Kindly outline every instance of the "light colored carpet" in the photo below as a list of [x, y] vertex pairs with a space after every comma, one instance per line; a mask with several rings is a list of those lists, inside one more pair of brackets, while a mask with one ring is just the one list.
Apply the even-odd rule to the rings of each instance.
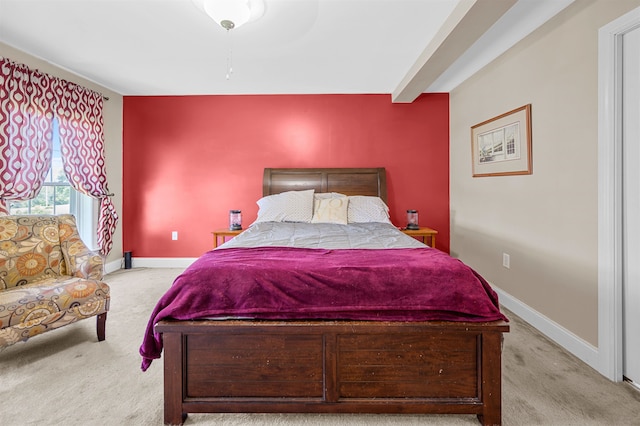
[[[105, 342], [97, 342], [94, 319], [85, 320], [12, 346], [0, 351], [0, 426], [42, 425], [161, 425], [163, 420], [163, 399], [162, 360], [156, 360], [147, 372], [141, 373], [138, 349], [152, 308], [181, 270], [136, 268], [108, 274], [105, 279], [112, 289], [111, 309], [108, 315]], [[504, 312], [511, 318], [511, 332], [505, 336], [503, 367], [503, 425], [640, 425], [640, 392], [623, 383], [612, 383], [544, 337], [510, 312]], [[308, 426], [479, 425], [475, 416], [402, 415], [244, 414], [190, 414], [185, 424], [190, 425]]]

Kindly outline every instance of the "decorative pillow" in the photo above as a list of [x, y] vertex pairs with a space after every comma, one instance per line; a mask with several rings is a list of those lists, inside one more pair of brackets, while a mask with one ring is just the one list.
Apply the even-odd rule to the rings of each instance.
[[314, 201], [321, 199], [337, 198], [344, 197], [347, 195], [335, 192], [331, 192], [329, 193], [314, 193]]
[[257, 201], [259, 207], [258, 216], [255, 222], [303, 222], [310, 223], [313, 215], [314, 196], [314, 189], [301, 191], [290, 191], [272, 195], [266, 196]]
[[373, 196], [349, 196], [348, 211], [348, 222], [351, 223], [378, 222], [387, 223], [391, 223], [389, 216], [389, 209], [381, 198]]
[[343, 195], [343, 196], [324, 198], [320, 197], [315, 199], [314, 204], [314, 210], [313, 217], [311, 221], [313, 223], [328, 223], [347, 224], [348, 197]]

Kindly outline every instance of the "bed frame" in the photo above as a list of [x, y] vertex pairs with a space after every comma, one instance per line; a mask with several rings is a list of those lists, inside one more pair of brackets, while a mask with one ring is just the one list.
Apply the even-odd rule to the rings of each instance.
[[[483, 323], [452, 322], [312, 321], [303, 320], [271, 321], [244, 320], [214, 321], [205, 320], [179, 321], [164, 320], [156, 324], [156, 331], [162, 333], [164, 348], [164, 420], [166, 424], [182, 424], [189, 413], [255, 412], [295, 413], [392, 413], [475, 414], [483, 425], [501, 425], [501, 354], [503, 333], [510, 331], [508, 324], [502, 321]], [[319, 192], [339, 192], [349, 195], [377, 195], [386, 200], [386, 180], [384, 168], [360, 169], [265, 169], [263, 193], [267, 195], [289, 190], [315, 189]]]

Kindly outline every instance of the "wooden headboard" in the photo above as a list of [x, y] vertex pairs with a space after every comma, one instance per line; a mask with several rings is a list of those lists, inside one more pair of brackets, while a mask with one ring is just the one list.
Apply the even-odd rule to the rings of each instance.
[[317, 192], [337, 192], [347, 195], [358, 195], [379, 196], [386, 204], [387, 200], [386, 173], [384, 168], [265, 168], [263, 180], [263, 196], [275, 194], [287, 191], [313, 189]]

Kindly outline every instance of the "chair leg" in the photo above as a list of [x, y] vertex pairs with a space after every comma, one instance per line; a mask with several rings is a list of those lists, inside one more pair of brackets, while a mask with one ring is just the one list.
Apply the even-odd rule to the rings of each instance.
[[98, 340], [100, 341], [104, 341], [105, 339], [105, 332], [106, 324], [107, 312], [100, 314], [97, 317], [97, 332]]

